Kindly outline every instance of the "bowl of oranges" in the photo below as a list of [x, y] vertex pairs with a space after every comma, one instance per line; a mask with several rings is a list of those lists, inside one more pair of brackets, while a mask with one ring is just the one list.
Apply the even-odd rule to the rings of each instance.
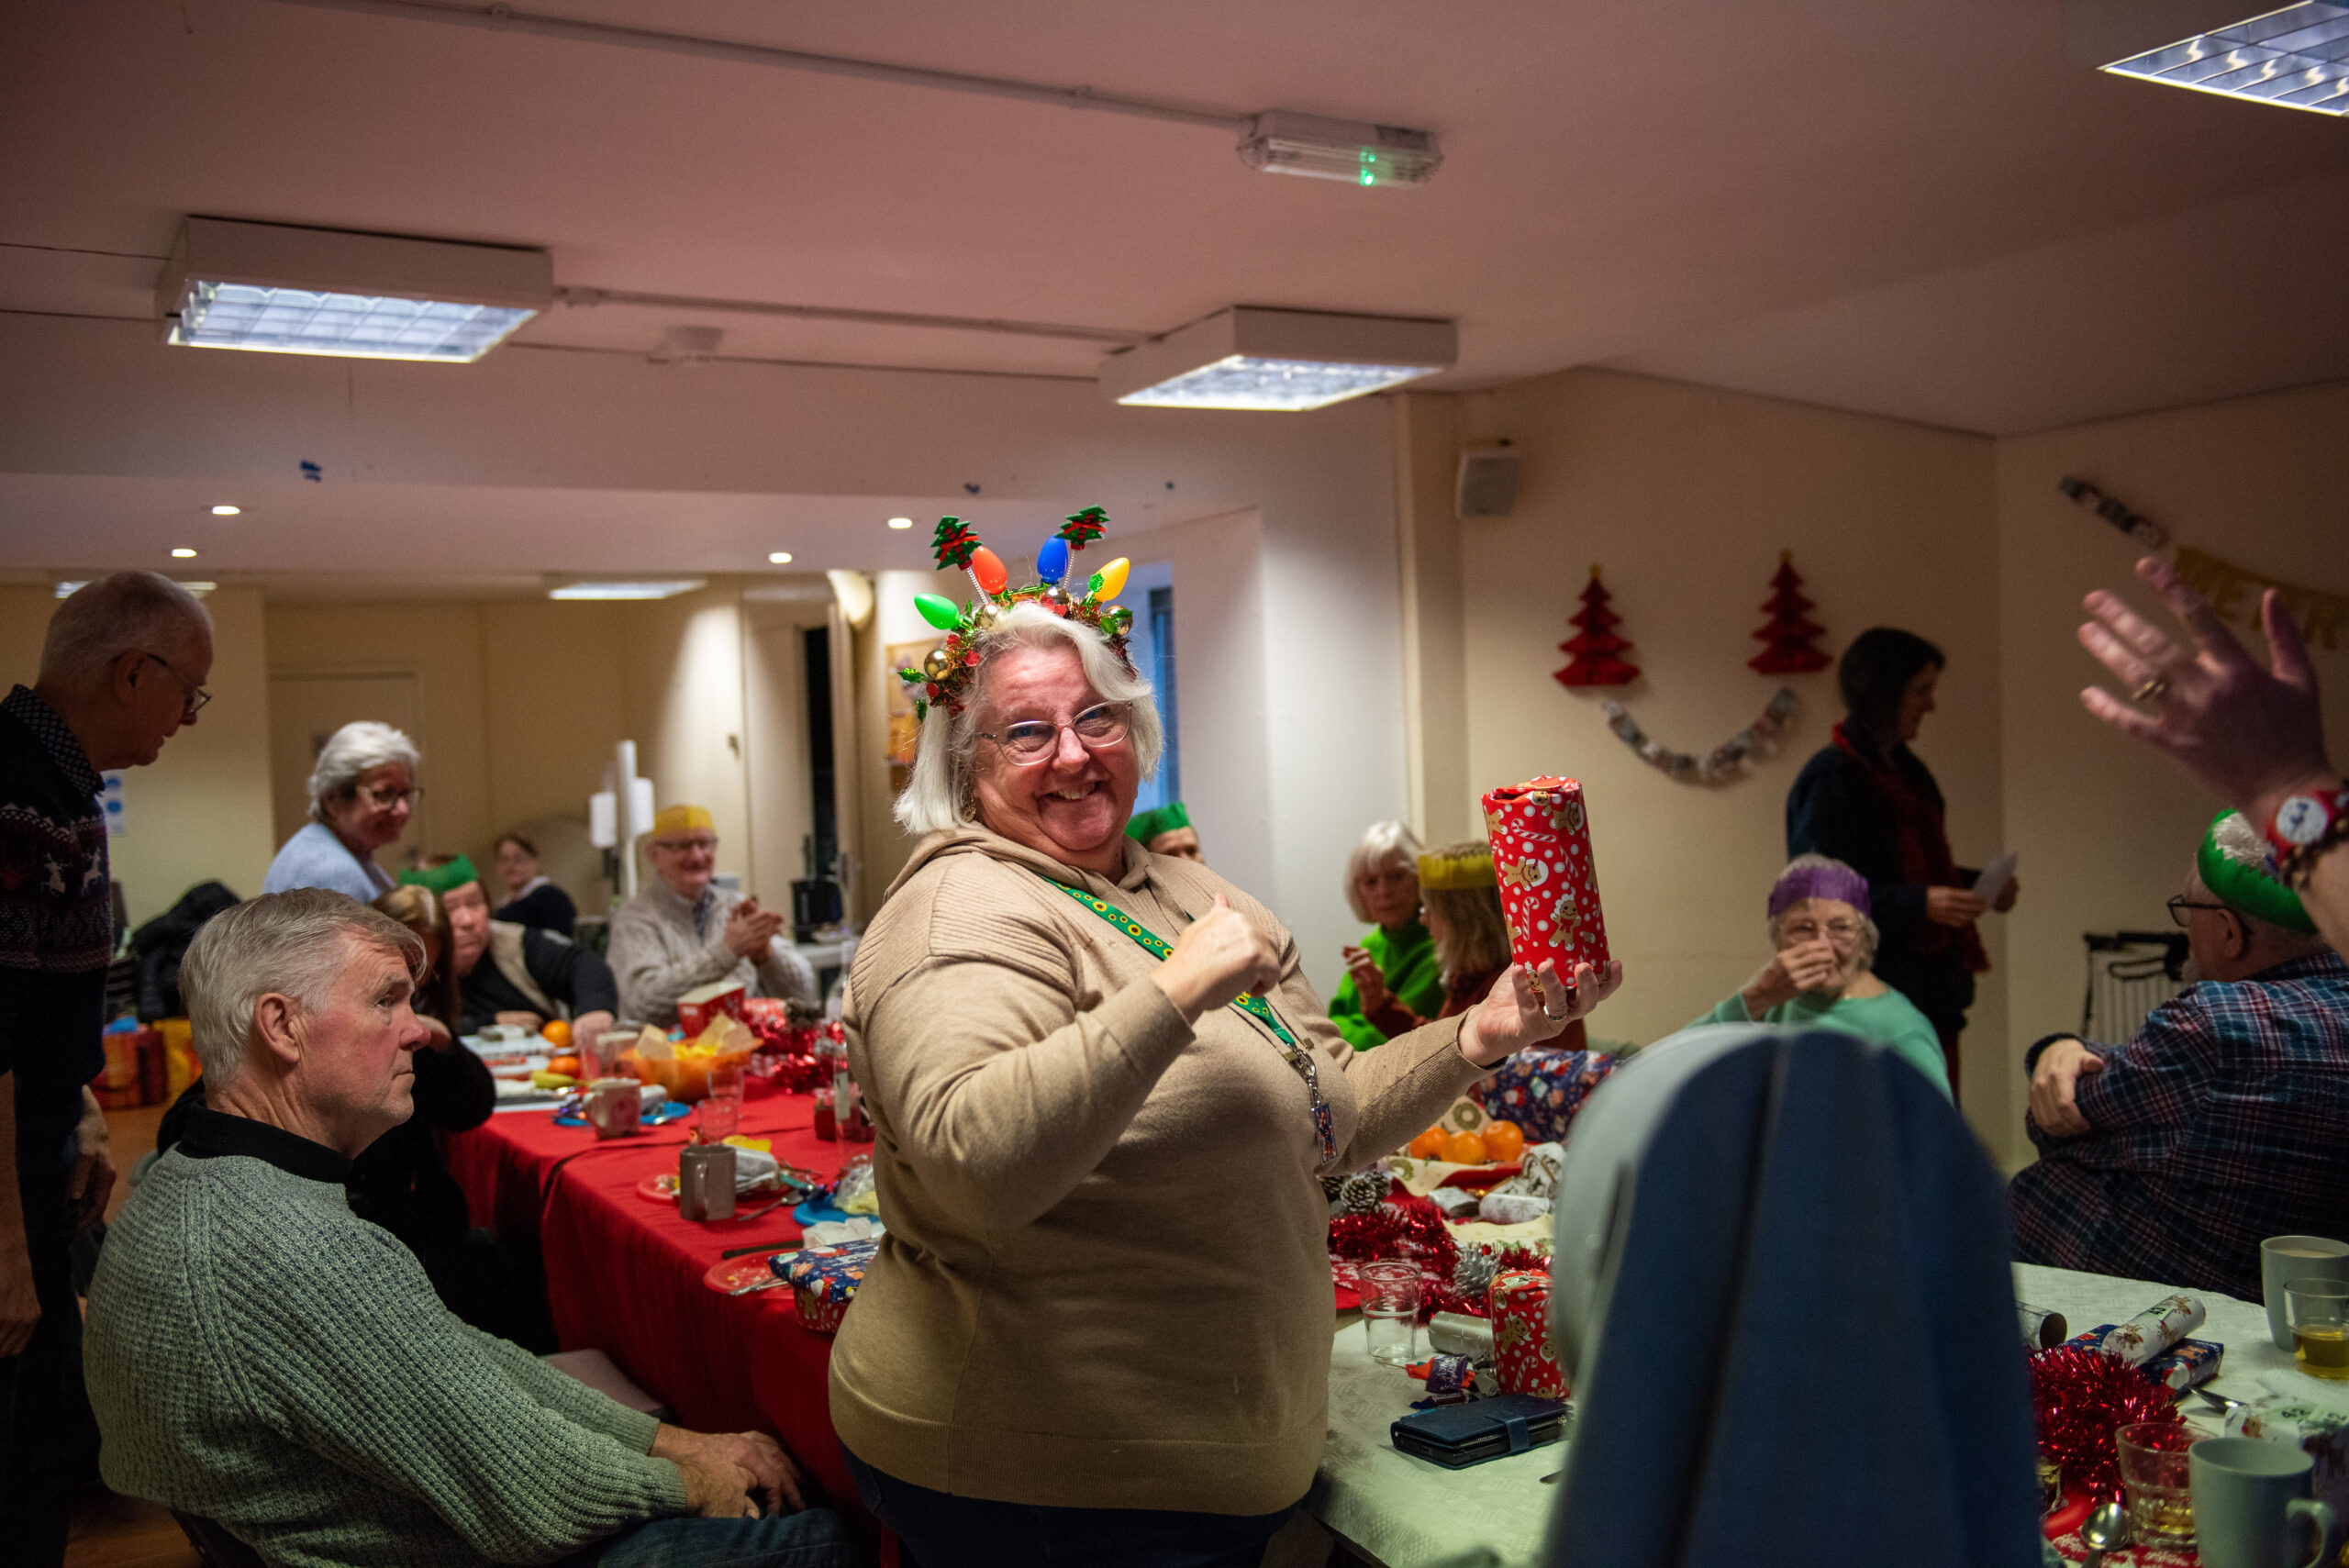
[[1493, 1120], [1474, 1130], [1460, 1130], [1440, 1126], [1432, 1127], [1413, 1139], [1405, 1151], [1414, 1158], [1471, 1167], [1512, 1165], [1520, 1161], [1527, 1142], [1520, 1128], [1511, 1122]]

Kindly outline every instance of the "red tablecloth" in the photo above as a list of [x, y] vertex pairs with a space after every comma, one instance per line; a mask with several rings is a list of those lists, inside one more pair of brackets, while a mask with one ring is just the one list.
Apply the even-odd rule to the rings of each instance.
[[[787, 1207], [755, 1220], [698, 1223], [680, 1219], [673, 1202], [650, 1202], [636, 1190], [645, 1177], [674, 1171], [690, 1121], [669, 1124], [629, 1139], [599, 1141], [591, 1127], [555, 1127], [551, 1112], [512, 1112], [451, 1140], [447, 1164], [466, 1192], [474, 1219], [507, 1236], [536, 1234], [540, 1241], [556, 1329], [564, 1348], [601, 1348], [636, 1382], [674, 1408], [681, 1425], [703, 1430], [767, 1429], [777, 1435], [836, 1507], [863, 1514], [829, 1415], [827, 1377], [830, 1339], [799, 1325], [786, 1286], [732, 1298], [705, 1286], [704, 1273], [729, 1249], [799, 1236]], [[812, 1096], [778, 1095], [746, 1102], [740, 1132], [770, 1140], [776, 1157], [829, 1178], [847, 1156], [870, 1147], [814, 1139]]]

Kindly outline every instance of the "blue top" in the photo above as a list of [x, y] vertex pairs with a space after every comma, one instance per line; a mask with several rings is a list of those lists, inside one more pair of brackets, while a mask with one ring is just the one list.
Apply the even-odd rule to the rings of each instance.
[[313, 821], [301, 828], [282, 846], [266, 874], [262, 891], [266, 894], [312, 887], [340, 892], [365, 904], [394, 889], [394, 879], [370, 860], [362, 862], [326, 825]]
[[1690, 1026], [1751, 1022], [1836, 1029], [1878, 1042], [1918, 1069], [1946, 1098], [1951, 1096], [1945, 1062], [1935, 1029], [1926, 1017], [1899, 992], [1888, 987], [1879, 995], [1864, 997], [1838, 996], [1828, 1002], [1814, 993], [1804, 993], [1766, 1010], [1761, 1018], [1752, 1018], [1741, 992], [1732, 995]]

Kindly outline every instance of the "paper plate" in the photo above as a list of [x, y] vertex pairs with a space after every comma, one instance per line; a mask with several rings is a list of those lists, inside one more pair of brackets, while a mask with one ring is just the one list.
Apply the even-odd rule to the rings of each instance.
[[[764, 1252], [721, 1260], [710, 1266], [704, 1275], [704, 1285], [724, 1295], [741, 1285], [760, 1284], [775, 1277], [770, 1266], [770, 1258], [791, 1255], [791, 1250], [779, 1249], [774, 1252]], [[789, 1302], [792, 1298], [788, 1285], [777, 1285], [772, 1289], [781, 1301]]]

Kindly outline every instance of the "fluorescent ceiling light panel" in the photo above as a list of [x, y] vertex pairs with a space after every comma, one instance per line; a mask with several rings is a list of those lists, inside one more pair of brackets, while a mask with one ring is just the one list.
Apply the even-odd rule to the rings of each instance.
[[476, 360], [548, 305], [552, 297], [551, 262], [545, 251], [197, 217], [187, 219], [157, 287], [157, 309], [169, 320], [166, 341], [176, 345], [337, 356], [462, 363]]
[[590, 582], [574, 583], [551, 589], [549, 597], [557, 600], [660, 600], [697, 589], [705, 585], [704, 579]]
[[87, 584], [87, 580], [58, 582], [55, 585], [55, 597], [62, 600]]
[[2337, 116], [2349, 115], [2349, 5], [2304, 0], [2299, 4], [2214, 28], [2102, 66], [2107, 72], [2205, 92]]
[[1248, 135], [1240, 143], [1236, 151], [1245, 165], [1262, 172], [1330, 180], [1364, 186], [1415, 186], [1425, 183], [1442, 164], [1442, 156], [1435, 137], [1428, 132], [1283, 111], [1268, 111], [1255, 117]]
[[1127, 406], [1284, 411], [1309, 410], [1405, 383], [1451, 367], [1456, 361], [1457, 330], [1452, 322], [1234, 306], [1146, 343], [1111, 354], [1103, 360], [1098, 379], [1106, 395]]

